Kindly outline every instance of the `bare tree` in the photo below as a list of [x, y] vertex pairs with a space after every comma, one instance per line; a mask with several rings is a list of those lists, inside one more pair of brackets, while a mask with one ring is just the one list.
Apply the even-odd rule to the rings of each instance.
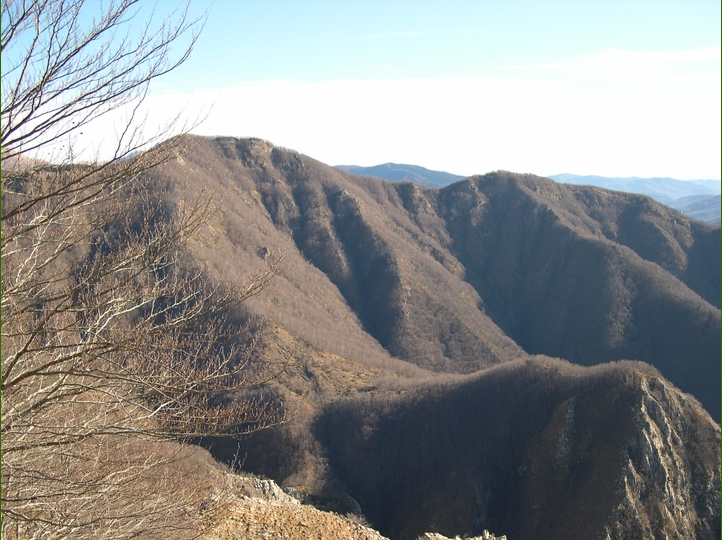
[[[84, 538], [166, 537], [197, 532], [200, 522], [194, 506], [209, 487], [187, 470], [189, 449], [172, 444], [210, 435], [240, 435], [282, 420], [282, 411], [250, 390], [266, 382], [263, 374], [248, 368], [254, 344], [228, 317], [230, 310], [268, 285], [281, 260], [270, 261], [245, 283], [231, 288], [213, 284], [183, 259], [184, 245], [208, 221], [213, 209], [211, 192], [170, 204], [160, 187], [142, 174], [181, 153], [185, 138], [166, 131], [144, 139], [133, 120], [151, 81], [183, 63], [194, 45], [203, 20], [189, 20], [185, 9], [155, 26], [153, 19], [137, 31], [137, 0], [118, 0], [107, 4], [102, 14], [84, 26], [90, 7], [82, 0], [9, 0], [2, 3], [2, 533], [3, 537]], [[77, 164], [71, 143], [59, 164], [27, 158], [25, 153], [51, 148], [100, 116], [127, 105], [133, 111], [119, 136], [111, 159]], [[184, 45], [179, 56], [171, 57], [174, 46]], [[243, 399], [223, 399], [234, 393]]]

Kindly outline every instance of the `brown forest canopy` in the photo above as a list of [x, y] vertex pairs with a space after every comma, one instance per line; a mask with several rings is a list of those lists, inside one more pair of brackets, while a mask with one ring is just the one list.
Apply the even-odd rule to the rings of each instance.
[[376, 178], [354, 176], [258, 139], [194, 138], [194, 150], [180, 161], [171, 161], [151, 174], [185, 184], [218, 183], [218, 200], [223, 202], [211, 236], [195, 249], [196, 257], [210, 262], [220, 278], [238, 275], [269, 246], [284, 246], [288, 258], [272, 293], [256, 306], [308, 341], [338, 353], [343, 346], [365, 352], [358, 357], [377, 364], [390, 355], [435, 372], [466, 373], [514, 359], [526, 353], [551, 355], [586, 365], [624, 359], [642, 360], [656, 366], [664, 376], [700, 400], [713, 417], [719, 414], [720, 228], [693, 220], [644, 196], [609, 191], [589, 186], [561, 185], [544, 178], [501, 171], [466, 179], [441, 189], [429, 189], [409, 182], [389, 183]]

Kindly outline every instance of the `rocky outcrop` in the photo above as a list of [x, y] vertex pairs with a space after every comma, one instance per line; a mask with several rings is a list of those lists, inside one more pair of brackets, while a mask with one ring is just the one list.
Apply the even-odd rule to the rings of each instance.
[[[523, 477], [524, 505], [528, 509], [526, 524], [517, 530], [521, 538], [532, 538], [536, 531], [546, 532], [557, 538], [572, 538], [582, 530], [589, 536], [617, 540], [641, 539], [719, 539], [720, 497], [719, 456], [720, 430], [694, 398], [680, 392], [667, 381], [653, 374], [633, 370], [627, 374], [624, 385], [595, 391], [593, 397], [580, 393], [559, 404], [543, 432], [533, 440], [524, 463]], [[598, 408], [605, 408], [612, 413], [606, 421], [599, 417]], [[576, 501], [561, 508], [558, 503], [564, 499]], [[548, 515], [556, 509], [555, 519]]]
[[[699, 427], [688, 411], [696, 406], [685, 396], [675, 391], [665, 380], [644, 378], [640, 381], [641, 395], [637, 417], [638, 430], [628, 441], [624, 459], [621, 487], [622, 500], [617, 507], [607, 528], [607, 537], [613, 540], [630, 540], [634, 538], [719, 538], [720, 477], [712, 466], [713, 460], [706, 465], [689, 460], [689, 447], [709, 456], [718, 450], [714, 439], [700, 438]], [[717, 428], [717, 443], [720, 432]]]
[[[498, 536], [490, 533], [485, 529], [482, 534], [483, 535], [472, 537], [464, 537], [464, 540], [507, 540], [506, 535]], [[457, 536], [452, 539], [438, 533], [426, 533], [417, 539], [419, 540], [461, 540], [459, 536]]]
[[323, 512], [311, 506], [303, 505], [295, 498], [287, 494], [272, 480], [262, 480], [252, 476], [239, 476], [227, 474], [224, 492], [222, 509], [215, 518], [213, 524], [203, 536], [203, 540], [244, 540], [273, 539], [305, 540], [309, 539], [326, 540], [346, 539], [351, 540], [389, 540], [384, 537], [352, 516], [348, 517], [329, 512]]

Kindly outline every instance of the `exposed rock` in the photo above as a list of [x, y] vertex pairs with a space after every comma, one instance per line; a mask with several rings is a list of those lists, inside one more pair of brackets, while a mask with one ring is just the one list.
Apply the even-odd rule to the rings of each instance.
[[[581, 529], [614, 540], [652, 538], [712, 540], [719, 537], [720, 478], [719, 473], [719, 428], [690, 396], [683, 394], [662, 378], [647, 373], [635, 372], [623, 391], [606, 396], [600, 391], [592, 401], [586, 396], [564, 402], [556, 410], [547, 427], [531, 446], [528, 459], [529, 471], [524, 474], [526, 481], [527, 526], [520, 529], [522, 538], [531, 538], [535, 532], [553, 532], [555, 538], [573, 538]], [[596, 421], [595, 406], [618, 410], [615, 423]], [[577, 511], [562, 511], [558, 503], [558, 497], [577, 501], [567, 506]], [[555, 519], [565, 524], [560, 527], [549, 515], [556, 509]]]
[[[704, 517], [718, 515], [720, 486], [719, 477], [714, 470], [706, 470], [697, 463], [690, 463], [689, 451], [685, 452], [685, 445], [695, 438], [697, 426], [690, 426], [688, 410], [694, 406], [685, 396], [674, 391], [665, 380], [644, 378], [641, 382], [642, 391], [638, 416], [639, 430], [628, 440], [623, 471], [623, 497], [607, 529], [607, 538], [614, 540], [625, 540], [633, 538], [655, 538], [662, 534], [669, 538], [714, 538], [719, 536], [719, 528], [713, 530], [714, 524]], [[713, 452], [716, 448], [708, 448], [706, 452]]]
[[[507, 537], [505, 535], [497, 536], [493, 534], [489, 533], [490, 532], [484, 529], [482, 535], [473, 537], [464, 537], [464, 540], [507, 540]], [[438, 533], [428, 533], [428, 532], [418, 538], [418, 540], [461, 540], [461, 537], [457, 536], [452, 539]]]
[[309, 539], [328, 540], [346, 539], [351, 540], [388, 540], [377, 532], [354, 519], [329, 512], [323, 512], [311, 506], [303, 505], [296, 499], [287, 494], [272, 480], [261, 480], [252, 476], [241, 476], [226, 474], [226, 490], [228, 496], [209, 531], [203, 536], [203, 540]]

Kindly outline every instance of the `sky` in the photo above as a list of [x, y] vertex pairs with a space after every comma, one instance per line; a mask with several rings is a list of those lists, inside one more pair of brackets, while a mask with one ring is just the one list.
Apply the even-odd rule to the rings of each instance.
[[[464, 175], [503, 170], [544, 175], [567, 173], [621, 177], [720, 178], [720, 2], [704, 0], [666, 1], [609, 0], [481, 1], [372, 1], [192, 0], [191, 15], [205, 17], [205, 25], [189, 59], [177, 69], [153, 83], [147, 100], [148, 126], [159, 125], [180, 111], [189, 122], [202, 118], [192, 132], [210, 136], [259, 137], [327, 163], [369, 166], [387, 162], [408, 163]], [[171, 13], [177, 7], [176, 0], [158, 0], [155, 14]]]

